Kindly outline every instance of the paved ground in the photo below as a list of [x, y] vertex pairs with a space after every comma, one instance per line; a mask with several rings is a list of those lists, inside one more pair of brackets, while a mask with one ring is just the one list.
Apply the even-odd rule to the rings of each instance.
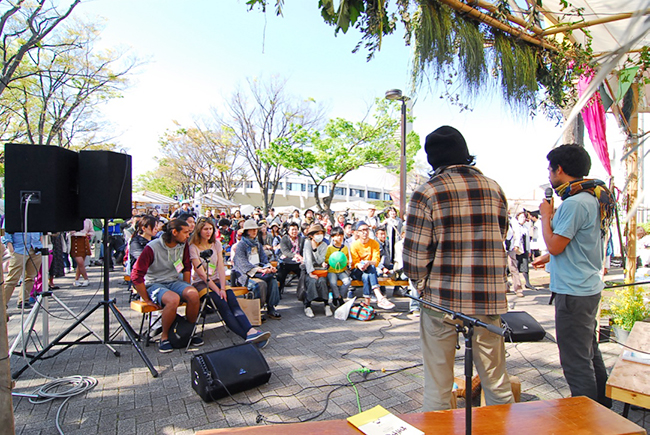
[[[144, 350], [160, 373], [160, 377], [153, 378], [132, 346], [119, 344], [120, 358], [116, 357], [103, 345], [75, 346], [50, 359], [37, 362], [20, 376], [16, 383], [16, 392], [30, 392], [48, 382], [47, 377], [80, 375], [96, 377], [99, 383], [94, 389], [71, 399], [61, 412], [62, 428], [66, 434], [188, 434], [201, 429], [256, 425], [258, 421], [295, 422], [310, 419], [339, 419], [380, 404], [395, 413], [419, 412], [422, 401], [422, 374], [418, 335], [418, 319], [407, 313], [407, 298], [393, 298], [397, 305], [395, 311], [381, 311], [377, 319], [371, 322], [343, 321], [325, 317], [322, 307], [315, 307], [316, 318], [310, 319], [303, 315], [301, 304], [295, 300], [295, 288], [289, 288], [280, 305], [282, 321], [269, 320], [260, 328], [273, 332], [272, 341], [263, 353], [273, 373], [269, 383], [259, 388], [235, 396], [238, 404], [227, 398], [215, 403], [204, 403], [190, 386], [190, 362], [192, 354], [177, 350], [168, 354], [160, 354], [154, 344]], [[513, 309], [528, 311], [547, 329], [547, 338], [537, 343], [508, 344], [508, 371], [522, 380], [522, 401], [545, 400], [570, 396], [559, 363], [557, 349], [554, 341], [553, 307], [548, 305], [549, 291], [543, 289], [538, 291], [526, 291], [524, 299], [509, 295]], [[32, 405], [26, 398], [14, 398], [16, 432], [22, 434], [56, 434], [55, 419], [62, 400]], [[94, 306], [102, 297], [99, 267], [91, 267], [91, 287], [74, 289], [71, 278], [58, 279], [56, 283], [62, 287], [54, 293], [76, 312], [82, 312]], [[242, 343], [241, 339], [215, 321], [206, 325], [204, 352]], [[110, 286], [111, 296], [134, 327], [139, 324], [140, 317], [128, 308], [128, 296], [120, 273], [112, 272]], [[52, 337], [72, 322], [70, 318], [57, 304], [51, 304], [50, 329]], [[9, 337], [11, 342], [20, 332], [20, 313], [16, 310], [15, 295], [10, 305]], [[620, 351], [620, 345], [606, 343], [601, 346], [607, 367], [611, 369]], [[102, 336], [103, 314], [100, 309], [86, 323]], [[630, 418], [647, 429], [650, 424], [645, 411], [631, 411]], [[548, 280], [543, 272], [535, 271], [534, 284], [542, 285]], [[457, 355], [456, 374], [462, 376], [462, 348]], [[24, 365], [21, 358], [13, 355], [11, 362], [13, 370]], [[351, 371], [364, 368], [375, 370], [364, 379], [360, 373]], [[346, 378], [348, 374], [357, 387], [358, 397]], [[34, 329], [42, 336], [41, 319]], [[616, 401], [614, 411], [621, 412], [622, 404]], [[81, 335], [82, 329], [73, 333], [74, 338]], [[111, 318], [112, 329], [117, 323]]]

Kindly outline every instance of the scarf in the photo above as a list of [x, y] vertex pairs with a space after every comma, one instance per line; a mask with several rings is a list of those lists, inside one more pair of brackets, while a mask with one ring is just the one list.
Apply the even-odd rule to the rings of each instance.
[[603, 181], [595, 179], [581, 179], [565, 183], [554, 190], [563, 201], [569, 197], [581, 192], [587, 192], [591, 194], [598, 200], [600, 212], [600, 221], [601, 237], [605, 238], [607, 235], [616, 211], [616, 200], [614, 196], [608, 189]]

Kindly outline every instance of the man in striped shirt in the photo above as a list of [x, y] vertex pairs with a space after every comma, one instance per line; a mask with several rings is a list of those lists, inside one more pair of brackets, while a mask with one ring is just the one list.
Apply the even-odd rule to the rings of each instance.
[[[464, 137], [454, 127], [443, 126], [426, 137], [425, 148], [429, 162], [435, 171], [431, 179], [416, 190], [410, 200], [403, 255], [405, 274], [414, 282], [424, 300], [451, 310], [475, 317], [486, 323], [500, 326], [500, 314], [507, 312], [506, 289], [506, 255], [503, 244], [507, 231], [507, 200], [500, 186], [473, 167], [474, 157], [470, 155]], [[422, 310], [420, 327], [424, 365], [425, 383], [423, 411], [449, 409], [454, 379], [454, 359], [456, 351], [457, 333], [452, 318], [441, 312], [426, 308]], [[473, 338], [474, 360], [485, 394], [487, 405], [513, 403], [510, 383], [506, 370], [504, 338], [481, 328], [475, 328]]]

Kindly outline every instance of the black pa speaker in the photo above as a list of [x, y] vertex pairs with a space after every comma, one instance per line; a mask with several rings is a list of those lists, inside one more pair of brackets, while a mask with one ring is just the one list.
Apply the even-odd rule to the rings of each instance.
[[206, 403], [215, 400], [240, 392], [263, 385], [269, 381], [271, 374], [268, 364], [255, 344], [248, 343], [218, 350], [194, 356], [191, 361], [191, 377], [192, 387]]
[[546, 333], [544, 329], [529, 313], [522, 311], [512, 311], [501, 315], [502, 326], [506, 329], [505, 342], [529, 342], [540, 341], [545, 338]]
[[132, 172], [131, 167], [131, 156], [127, 154], [104, 151], [79, 151], [79, 214], [85, 218], [131, 218], [131, 213]]
[[7, 232], [14, 233], [24, 231], [25, 207], [27, 198], [31, 196], [27, 210], [27, 232], [53, 232], [73, 230], [80, 230], [83, 226], [83, 221], [78, 212], [77, 174], [79, 162], [77, 153], [57, 146], [16, 144], [5, 144], [5, 172], [6, 192], [5, 205], [6, 217], [5, 228]]

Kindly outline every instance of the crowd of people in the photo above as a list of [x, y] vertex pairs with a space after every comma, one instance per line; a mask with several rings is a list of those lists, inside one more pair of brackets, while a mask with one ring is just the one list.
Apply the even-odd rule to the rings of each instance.
[[[252, 327], [229, 286], [245, 286], [253, 297], [260, 300], [266, 318], [279, 320], [283, 317], [277, 308], [291, 273], [298, 277], [297, 293], [304, 306], [304, 314], [312, 319], [315, 315], [312, 303], [323, 303], [325, 316], [332, 316], [335, 309], [355, 296], [351, 286], [352, 278], [363, 282], [362, 305], [370, 306], [374, 302], [380, 308], [389, 310], [394, 308], [379, 283], [379, 276], [401, 275], [401, 269], [396, 269], [394, 264], [401, 264], [400, 247], [403, 225], [394, 208], [386, 209], [384, 222], [376, 216], [376, 209], [368, 209], [368, 223], [346, 212], [337, 214], [331, 222], [327, 214], [309, 209], [301, 213], [297, 209], [286, 215], [277, 215], [272, 207], [265, 218], [258, 207], [246, 217], [237, 210], [230, 215], [208, 209], [200, 217], [186, 200], [163, 224], [163, 218], [134, 210], [133, 220], [123, 223], [132, 281], [135, 289], [145, 303], [162, 311], [162, 331], [159, 350], [164, 353], [172, 350], [168, 335], [180, 302], [185, 302], [188, 322], [196, 321], [201, 297], [210, 297], [227, 326], [243, 339], [265, 347], [271, 335]], [[332, 263], [329, 258], [336, 252], [342, 252], [344, 261], [338, 256], [338, 263]], [[199, 347], [203, 340], [194, 336], [192, 344]], [[420, 308], [415, 306], [412, 311], [417, 312]]]
[[[413, 194], [409, 204], [408, 221], [392, 207], [382, 211], [383, 219], [373, 207], [358, 218], [346, 212], [333, 215], [309, 209], [278, 216], [272, 207], [266, 217], [258, 207], [250, 216], [207, 210], [199, 217], [187, 200], [166, 220], [153, 211], [143, 215], [135, 209], [131, 221], [112, 221], [109, 253], [95, 246], [96, 260], [107, 255], [112, 263], [126, 263], [135, 289], [144, 303], [162, 311], [162, 330], [159, 352], [173, 351], [168, 335], [180, 304], [185, 301], [187, 321], [196, 322], [202, 297], [211, 298], [228, 327], [247, 342], [266, 347], [272, 334], [253, 328], [229, 286], [243, 286], [260, 301], [269, 319], [283, 318], [277, 308], [291, 274], [298, 277], [297, 293], [307, 317], [314, 318], [314, 303], [323, 303], [325, 317], [356, 295], [351, 280], [363, 282], [361, 304], [391, 310], [395, 305], [387, 299], [379, 277], [388, 276], [409, 282], [408, 291], [423, 302], [474, 317], [484, 324], [500, 327], [500, 315], [507, 312], [508, 270], [512, 277], [511, 291], [523, 297], [523, 287], [532, 288], [527, 267], [543, 267], [550, 262], [550, 288], [556, 295], [555, 319], [560, 362], [573, 396], [585, 395], [611, 408], [611, 401], [604, 395], [607, 376], [596, 338], [596, 317], [603, 287], [601, 272], [615, 200], [601, 181], [586, 178], [592, 162], [583, 147], [569, 144], [555, 148], [548, 154], [550, 183], [563, 202], [556, 211], [552, 200], [541, 202], [538, 212], [522, 211], [510, 217], [506, 197], [500, 186], [477, 170], [462, 133], [446, 125], [426, 136], [425, 151], [434, 172]], [[411, 303], [410, 311], [419, 316], [424, 366], [424, 411], [449, 409], [454, 379], [454, 358], [457, 342], [457, 318], [428, 307], [420, 317], [420, 305]], [[483, 328], [474, 329], [474, 361], [489, 405], [514, 402], [506, 367], [504, 338]], [[27, 308], [27, 298], [43, 259], [42, 233], [5, 234], [3, 241], [12, 254], [4, 292], [5, 303], [11, 296], [24, 266], [25, 278], [17, 304]], [[69, 252], [76, 267], [74, 286], [89, 286], [85, 263], [92, 252], [89, 244], [101, 229], [101, 223], [86, 219], [82, 228], [69, 234]], [[190, 342], [199, 347], [204, 341], [196, 335]], [[58, 253], [51, 269], [67, 256]]]

